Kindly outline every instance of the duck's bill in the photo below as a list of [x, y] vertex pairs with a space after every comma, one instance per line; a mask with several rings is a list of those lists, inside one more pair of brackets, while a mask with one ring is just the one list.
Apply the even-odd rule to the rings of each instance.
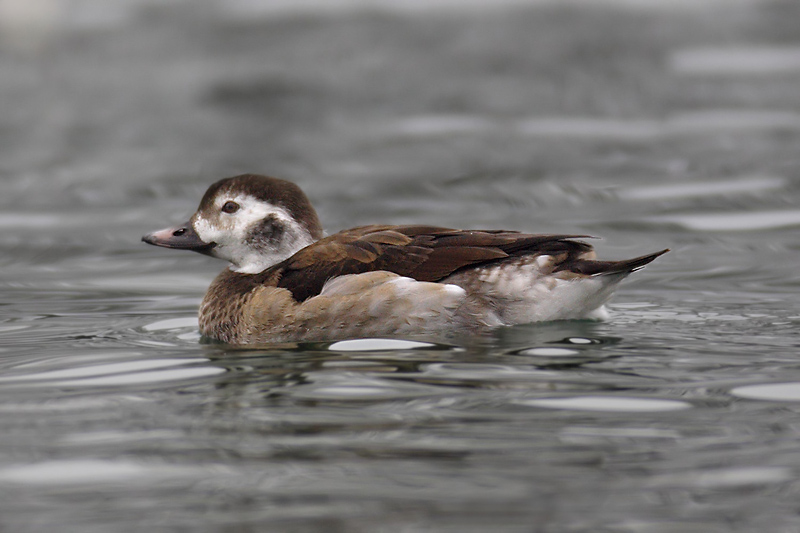
[[200, 252], [207, 252], [213, 248], [215, 244], [202, 241], [189, 222], [181, 225], [160, 230], [147, 234], [142, 237], [142, 241], [153, 245], [167, 248], [189, 250]]

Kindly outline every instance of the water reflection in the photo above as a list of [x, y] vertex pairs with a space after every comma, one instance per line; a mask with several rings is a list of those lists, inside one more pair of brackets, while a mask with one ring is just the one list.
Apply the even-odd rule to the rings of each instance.
[[435, 347], [434, 344], [416, 341], [412, 341], [399, 339], [355, 339], [346, 341], [340, 341], [332, 344], [329, 349], [335, 351], [342, 351], [346, 352], [353, 351], [370, 351], [393, 350], [398, 350]]
[[689, 409], [691, 404], [681, 401], [647, 398], [636, 398], [612, 396], [577, 396], [573, 397], [553, 398], [542, 398], [519, 400], [517, 404], [550, 409], [562, 409], [582, 411], [637, 412], [657, 412]]
[[[0, 386], [8, 386], [21, 385], [53, 388], [92, 387], [153, 384], [164, 381], [186, 380], [218, 374], [226, 371], [222, 368], [198, 366], [197, 363], [206, 363], [207, 359], [193, 358], [175, 359], [140, 360], [117, 363], [109, 363], [86, 366], [75, 366], [75, 360], [69, 361], [70, 367], [58, 370], [32, 371], [38, 366], [52, 367], [52, 361], [39, 361], [34, 365], [18, 365], [9, 373], [0, 377]], [[60, 359], [58, 363], [67, 362]], [[18, 373], [19, 369], [26, 373]]]
[[793, 402], [800, 401], [800, 382], [792, 383], [780, 383], [758, 384], [744, 386], [735, 388], [729, 392], [733, 395], [742, 398], [769, 401], [786, 401]]
[[0, 479], [8, 483], [16, 483], [40, 485], [60, 485], [110, 483], [123, 483], [130, 478], [139, 477], [152, 477], [157, 471], [149, 471], [139, 465], [130, 463], [95, 461], [83, 460], [85, 461], [53, 461], [0, 469]]

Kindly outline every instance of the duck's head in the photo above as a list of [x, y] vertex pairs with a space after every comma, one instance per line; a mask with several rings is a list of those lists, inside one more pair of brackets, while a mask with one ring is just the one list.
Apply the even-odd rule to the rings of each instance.
[[253, 174], [246, 174], [220, 180], [209, 187], [202, 199], [198, 208], [187, 223], [153, 232], [142, 237], [144, 242], [158, 246], [195, 251], [230, 261], [234, 271], [245, 273], [257, 273], [289, 257], [322, 237], [323, 233], [318, 217], [309, 200], [298, 186], [285, 180]]

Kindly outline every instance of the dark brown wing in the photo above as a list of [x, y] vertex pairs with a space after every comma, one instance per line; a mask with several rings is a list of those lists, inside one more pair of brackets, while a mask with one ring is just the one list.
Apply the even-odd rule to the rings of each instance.
[[290, 290], [297, 301], [302, 301], [320, 293], [325, 282], [337, 276], [382, 270], [424, 281], [438, 281], [462, 268], [515, 256], [539, 253], [565, 253], [568, 258], [577, 259], [592, 251], [591, 245], [578, 241], [568, 240], [587, 236], [525, 234], [511, 231], [481, 230], [458, 230], [428, 226], [385, 226], [376, 225], [356, 228], [335, 234], [310, 245], [269, 271], [281, 271], [278, 286]]

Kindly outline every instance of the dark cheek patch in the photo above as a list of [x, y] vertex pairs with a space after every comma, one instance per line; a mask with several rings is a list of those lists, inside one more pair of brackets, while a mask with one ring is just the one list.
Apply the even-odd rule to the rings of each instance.
[[270, 247], [282, 239], [285, 229], [282, 223], [273, 216], [266, 218], [253, 228], [247, 237], [248, 244], [257, 249], [264, 249]]

